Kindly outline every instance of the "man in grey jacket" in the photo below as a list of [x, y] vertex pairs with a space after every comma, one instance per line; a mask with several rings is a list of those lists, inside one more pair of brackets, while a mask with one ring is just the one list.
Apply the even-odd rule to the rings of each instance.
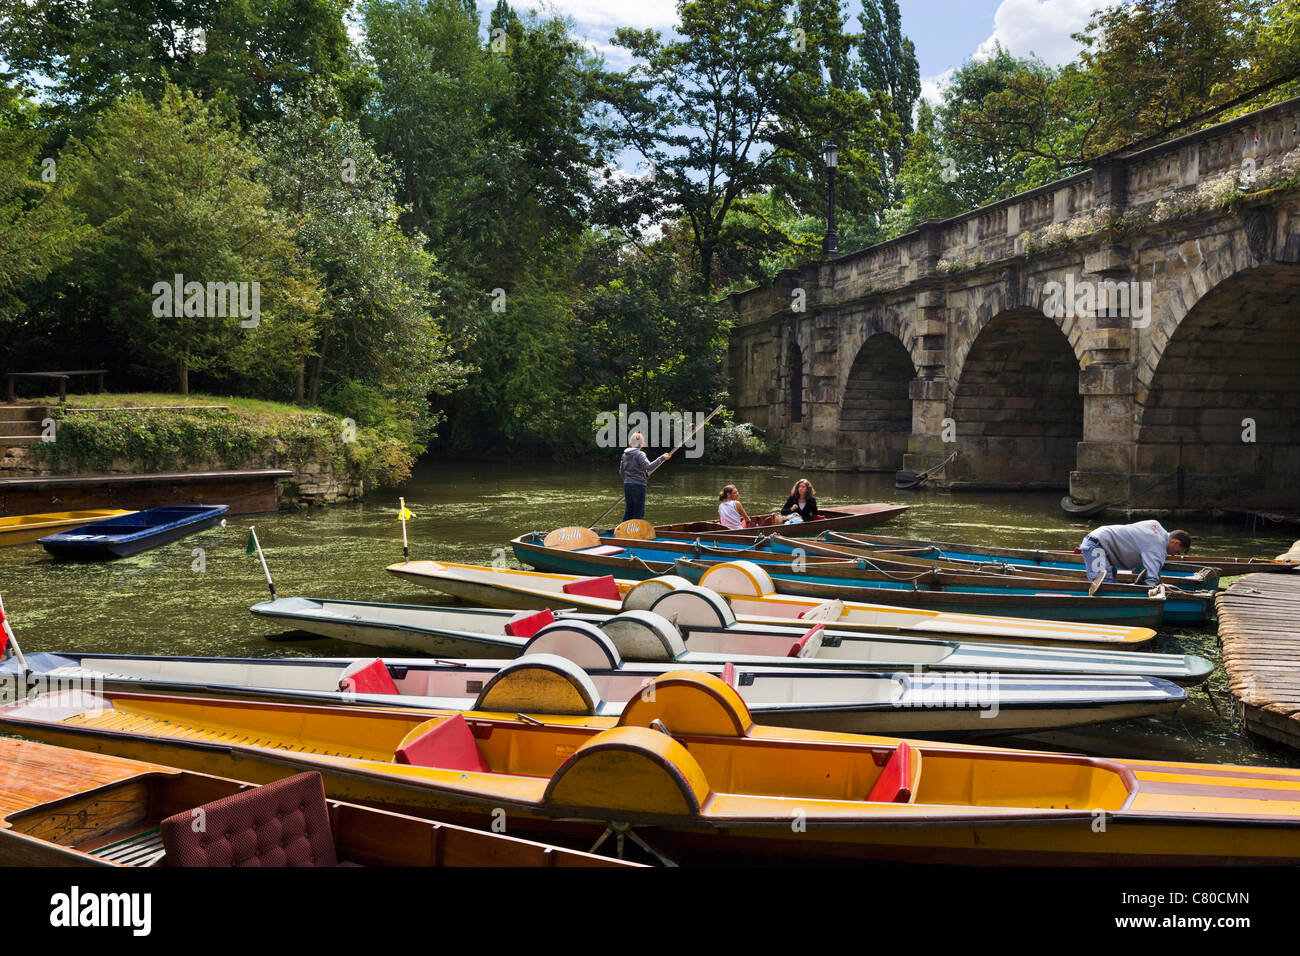
[[646, 495], [649, 475], [672, 456], [670, 451], [651, 462], [642, 450], [644, 443], [644, 436], [639, 432], [632, 435], [629, 440], [629, 446], [623, 453], [620, 464], [620, 474], [623, 478], [625, 494], [625, 506], [624, 521], [644, 518]]
[[1103, 581], [1112, 582], [1116, 580], [1116, 568], [1131, 570], [1143, 569], [1142, 581], [1151, 587], [1159, 586], [1161, 573], [1167, 556], [1187, 554], [1191, 546], [1191, 536], [1184, 530], [1167, 531], [1154, 519], [1127, 525], [1111, 525], [1098, 528], [1085, 537], [1080, 547], [1091, 583], [1090, 594], [1095, 594]]

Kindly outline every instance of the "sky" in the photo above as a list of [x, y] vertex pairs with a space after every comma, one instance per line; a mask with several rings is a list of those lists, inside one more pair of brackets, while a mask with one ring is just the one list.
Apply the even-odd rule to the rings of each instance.
[[[915, 42], [925, 97], [935, 100], [946, 76], [967, 59], [991, 49], [996, 40], [1018, 57], [1035, 54], [1054, 66], [1073, 59], [1079, 47], [1069, 36], [1084, 27], [1092, 10], [1109, 4], [1103, 0], [899, 0], [903, 31]], [[550, 9], [574, 19], [579, 34], [616, 69], [631, 63], [623, 51], [608, 42], [617, 28], [624, 26], [670, 31], [676, 23], [676, 0], [511, 0], [517, 8]], [[847, 0], [851, 24], [856, 29], [860, 0]], [[479, 0], [484, 19], [494, 4], [489, 0]]]

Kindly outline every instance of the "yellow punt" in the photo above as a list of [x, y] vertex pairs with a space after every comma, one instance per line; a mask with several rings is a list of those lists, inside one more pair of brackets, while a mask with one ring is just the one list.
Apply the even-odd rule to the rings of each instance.
[[1118, 760], [755, 726], [736, 691], [712, 675], [675, 671], [654, 681], [606, 730], [578, 716], [536, 718], [505, 712], [439, 714], [73, 691], [22, 701], [0, 709], [0, 728], [40, 741], [261, 782], [310, 769], [322, 772], [330, 797], [428, 814], [519, 835], [560, 830], [590, 838], [631, 828], [655, 851], [675, 860], [842, 858], [971, 864], [1221, 865], [1300, 864], [1300, 770]]
[[44, 536], [69, 528], [94, 523], [118, 516], [136, 513], [132, 510], [99, 510], [69, 511], [6, 517], [0, 518], [0, 547], [33, 542]]
[[[765, 573], [746, 562], [731, 562], [709, 569], [701, 583], [724, 597], [738, 621], [750, 624], [790, 624], [793, 619], [824, 622], [830, 628], [881, 634], [986, 641], [1011, 641], [1022, 644], [1113, 649], [1138, 649], [1154, 640], [1157, 632], [1148, 628], [957, 613], [843, 601], [828, 601], [776, 593]], [[613, 580], [618, 598], [565, 591], [567, 587], [586, 580], [582, 576], [431, 561], [392, 564], [386, 570], [400, 577], [481, 606], [524, 609], [573, 608], [612, 614], [635, 609], [648, 610], [666, 591], [693, 586], [682, 577], [666, 576], [643, 581]]]

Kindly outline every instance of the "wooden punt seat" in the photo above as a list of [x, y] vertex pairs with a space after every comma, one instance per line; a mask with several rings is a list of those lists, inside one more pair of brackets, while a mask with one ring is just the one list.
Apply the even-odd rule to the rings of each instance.
[[472, 730], [462, 713], [448, 717], [431, 719], [412, 729], [401, 742], [395, 752], [393, 763], [468, 772], [492, 772], [479, 749]]
[[726, 601], [718, 592], [702, 586], [688, 585], [664, 594], [654, 601], [650, 610], [673, 623], [679, 629], [691, 627], [732, 627], [737, 619]]
[[578, 807], [600, 807], [602, 814], [614, 811], [646, 815], [698, 815], [707, 804], [711, 791], [702, 768], [686, 748], [671, 737], [644, 727], [621, 726], [593, 735], [552, 774], [542, 801], [551, 806]]
[[600, 545], [589, 548], [579, 549], [576, 553], [598, 556], [614, 556], [626, 553], [626, 549], [615, 545]]
[[707, 569], [701, 577], [699, 584], [720, 594], [754, 597], [768, 596], [776, 593], [776, 589], [770, 576], [764, 568], [752, 561], [742, 560], [718, 564]]
[[749, 711], [736, 689], [716, 675], [704, 671], [671, 671], [657, 678], [626, 704], [618, 722], [619, 727], [651, 727], [656, 721], [670, 733], [705, 736], [746, 737], [754, 723]]
[[601, 702], [600, 694], [591, 679], [581, 667], [567, 659], [554, 654], [536, 653], [512, 661], [500, 668], [485, 684], [472, 709], [476, 711], [515, 713], [536, 713], [581, 716], [592, 716], [596, 714]]
[[866, 799], [870, 802], [903, 803], [911, 803], [915, 802], [921, 768], [921, 753], [909, 744], [900, 742], [886, 763]]
[[160, 825], [166, 865], [180, 867], [307, 866], [330, 867], [350, 864], [338, 861], [321, 774], [308, 772], [249, 789], [165, 818]]
[[657, 612], [637, 610], [624, 612], [605, 621], [601, 629], [612, 641], [618, 652], [624, 659], [642, 661], [667, 662], [676, 661], [687, 649], [676, 627], [668, 620]]
[[622, 611], [642, 610], [650, 610], [654, 602], [664, 594], [679, 588], [692, 586], [687, 579], [678, 575], [663, 575], [638, 582], [629, 589], [622, 602]]
[[578, 620], [565, 620], [550, 624], [535, 633], [521, 651], [520, 657], [541, 654], [552, 654], [569, 660], [586, 670], [612, 670], [620, 667], [622, 659], [619, 651], [611, 637], [591, 622]]
[[518, 638], [530, 638], [543, 628], [556, 621], [551, 609], [544, 609], [540, 611], [522, 612], [514, 616], [505, 624], [504, 629], [506, 635]]
[[612, 575], [584, 577], [571, 582], [565, 583], [562, 587], [562, 593], [617, 601], [621, 600], [621, 595]]
[[400, 691], [382, 659], [376, 658], [368, 661], [362, 660], [355, 661], [345, 669], [338, 682], [339, 691], [361, 694], [398, 695]]

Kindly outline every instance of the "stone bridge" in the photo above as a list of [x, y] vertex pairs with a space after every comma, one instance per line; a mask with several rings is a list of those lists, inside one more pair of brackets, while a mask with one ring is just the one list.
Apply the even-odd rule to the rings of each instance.
[[939, 469], [934, 482], [948, 487], [1065, 488], [1079, 501], [1106, 501], [1120, 510], [1202, 510], [1212, 508], [1297, 508], [1300, 498], [1300, 97], [1136, 153], [1112, 158], [1084, 172], [947, 220], [926, 220], [911, 234], [852, 253], [780, 273], [771, 285], [730, 295], [735, 315], [727, 362], [733, 407], [780, 442], [785, 463], [840, 470]]

